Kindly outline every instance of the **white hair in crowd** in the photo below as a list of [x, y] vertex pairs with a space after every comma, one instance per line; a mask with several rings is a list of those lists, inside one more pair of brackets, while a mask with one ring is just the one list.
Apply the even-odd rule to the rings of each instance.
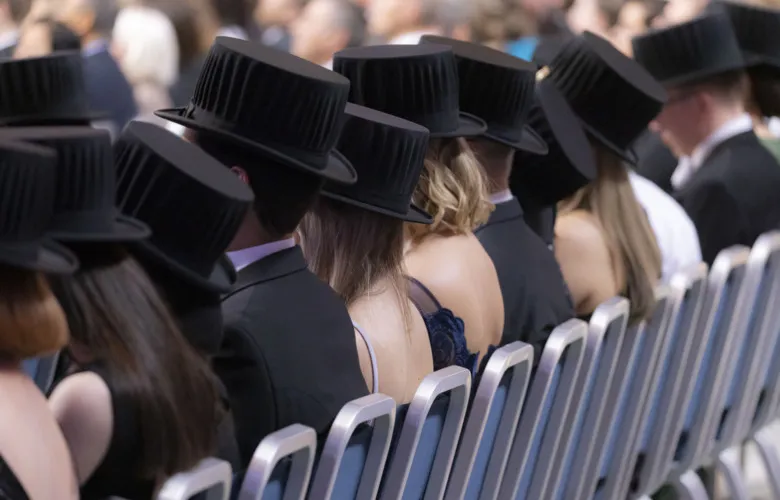
[[170, 19], [158, 9], [135, 5], [122, 9], [117, 17], [113, 31], [113, 43], [116, 49], [121, 69], [132, 85], [147, 82], [168, 87], [174, 83], [178, 77], [179, 67], [179, 51], [176, 31]]

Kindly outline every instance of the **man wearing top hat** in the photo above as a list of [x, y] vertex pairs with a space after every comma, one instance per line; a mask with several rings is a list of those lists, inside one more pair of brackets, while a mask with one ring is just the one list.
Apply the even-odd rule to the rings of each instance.
[[780, 188], [780, 166], [774, 158], [760, 143], [754, 132], [751, 117], [745, 112], [744, 97], [747, 80], [744, 71], [745, 63], [728, 17], [722, 13], [715, 13], [635, 38], [633, 44], [635, 59], [668, 89], [669, 99], [655, 122], [662, 133], [684, 155], [672, 178], [676, 198], [690, 215], [698, 231], [704, 260], [711, 265], [720, 251], [733, 245], [752, 245], [760, 234], [778, 227], [780, 223], [780, 203], [776, 200]]
[[468, 141], [474, 149], [489, 180], [491, 200], [496, 207], [487, 223], [474, 232], [495, 265], [504, 302], [505, 323], [501, 343], [505, 345], [518, 340], [533, 344], [537, 349], [541, 348], [554, 327], [574, 317], [574, 310], [554, 255], [524, 221], [522, 207], [508, 187], [515, 151], [524, 151], [536, 155], [547, 155], [548, 145], [527, 123], [534, 96], [536, 68], [533, 64], [487, 47], [442, 37], [425, 35], [421, 42], [451, 46], [457, 62], [460, 85], [460, 109], [483, 119], [489, 128], [482, 135]]
[[223, 300], [225, 334], [220, 354], [214, 358], [214, 368], [227, 387], [235, 417], [237, 437], [244, 465], [248, 464], [260, 440], [268, 434], [296, 422], [311, 426], [319, 433], [325, 433], [343, 404], [369, 393], [359, 365], [355, 333], [345, 305], [334, 291], [307, 269], [307, 263], [293, 236], [299, 224], [316, 199], [324, 180], [346, 184], [356, 182], [355, 169], [335, 148], [349, 91], [348, 79], [292, 55], [241, 40], [219, 37], [212, 46], [190, 104], [186, 108], [158, 111], [158, 116], [187, 127], [185, 137], [222, 162], [253, 189], [256, 200], [227, 253], [238, 272], [238, 281]]

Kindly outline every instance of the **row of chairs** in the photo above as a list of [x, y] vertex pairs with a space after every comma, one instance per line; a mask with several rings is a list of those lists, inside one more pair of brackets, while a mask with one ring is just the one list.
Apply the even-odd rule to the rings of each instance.
[[[528, 500], [646, 499], [666, 483], [674, 487], [681, 499], [706, 500], [708, 495], [695, 470], [715, 465], [725, 478], [731, 499], [749, 500], [738, 451], [747, 440], [755, 441], [765, 462], [775, 498], [780, 498], [780, 457], [765, 428], [780, 415], [780, 231], [763, 235], [752, 248], [733, 247], [720, 253], [709, 272], [704, 263], [674, 277], [670, 284], [658, 288], [656, 308], [650, 320], [628, 328], [629, 302], [616, 297], [599, 306], [588, 324], [574, 318], [554, 329], [535, 366], [533, 347], [517, 342], [495, 351], [472, 393], [470, 372], [454, 366], [426, 377], [409, 405], [399, 406], [389, 397], [377, 393], [346, 404], [337, 417], [319, 455], [314, 430], [297, 424], [268, 436], [259, 444], [249, 468], [233, 497], [240, 500], [365, 499]], [[157, 500], [183, 500], [205, 490], [211, 499], [229, 499], [233, 475], [228, 464], [209, 458], [194, 470], [168, 479]]]

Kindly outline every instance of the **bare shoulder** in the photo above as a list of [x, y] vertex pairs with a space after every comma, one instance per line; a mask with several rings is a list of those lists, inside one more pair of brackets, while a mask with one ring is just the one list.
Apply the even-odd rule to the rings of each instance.
[[584, 210], [577, 210], [558, 217], [555, 224], [555, 229], [556, 245], [561, 244], [591, 244], [603, 240], [602, 229], [600, 224], [594, 215]]
[[111, 410], [111, 394], [107, 384], [100, 376], [92, 372], [81, 372], [67, 377], [60, 382], [52, 393], [49, 401], [54, 410], [81, 411], [89, 410], [94, 411], [104, 408]]
[[447, 289], [471, 279], [475, 276], [483, 276], [485, 272], [489, 275], [496, 272], [489, 257], [479, 242], [472, 234], [455, 236], [430, 238], [419, 245], [407, 254], [405, 261], [408, 273], [418, 279], [431, 289]]

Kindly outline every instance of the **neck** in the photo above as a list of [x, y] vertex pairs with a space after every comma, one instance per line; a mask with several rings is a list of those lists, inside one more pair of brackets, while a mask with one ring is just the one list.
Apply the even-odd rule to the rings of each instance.
[[734, 106], [724, 107], [716, 110], [713, 114], [706, 130], [706, 134], [701, 139], [699, 143], [703, 142], [708, 137], [730, 121], [741, 116], [745, 111], [743, 106]]
[[18, 26], [13, 22], [9, 20], [4, 20], [6, 21], [0, 21], [0, 34], [5, 34], [10, 33], [17, 30]]
[[90, 32], [82, 36], [82, 45], [85, 46], [93, 42], [98, 41], [104, 39], [104, 37], [103, 36], [99, 34], [94, 32]]
[[293, 237], [294, 233], [287, 234], [280, 237], [276, 237], [272, 236], [262, 227], [254, 214], [250, 212], [245, 219], [227, 251], [236, 251], [284, 240]]
[[751, 113], [751, 117], [753, 122], [754, 131], [758, 137], [766, 139], [773, 138], [773, 135], [764, 120], [764, 117], [757, 113]]

